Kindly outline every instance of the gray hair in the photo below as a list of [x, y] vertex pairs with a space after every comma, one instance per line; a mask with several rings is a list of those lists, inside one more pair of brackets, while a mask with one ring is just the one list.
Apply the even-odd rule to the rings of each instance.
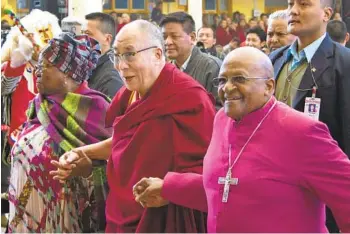
[[158, 26], [148, 21], [144, 20], [136, 20], [130, 23], [131, 24], [135, 24], [140, 32], [147, 37], [150, 42], [151, 42], [156, 46], [157, 46], [162, 49], [164, 57], [165, 57], [165, 44], [162, 32]]
[[285, 20], [287, 21], [288, 19], [288, 15], [287, 10], [280, 10], [278, 11], [277, 11], [271, 14], [268, 19], [268, 24], [269, 24], [273, 21], [271, 20], [276, 20], [280, 19]]

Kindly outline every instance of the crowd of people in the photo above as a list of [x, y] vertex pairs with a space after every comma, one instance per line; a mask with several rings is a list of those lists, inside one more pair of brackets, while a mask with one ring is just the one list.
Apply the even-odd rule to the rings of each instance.
[[333, 0], [308, 0], [306, 5], [304, 1], [288, 1], [288, 9], [250, 19], [247, 23], [243, 14], [235, 12], [231, 18], [226, 15], [214, 16], [214, 25], [205, 22], [197, 31], [194, 19], [184, 11], [162, 15], [160, 4], [152, 14], [152, 22], [140, 19], [131, 20], [131, 16], [97, 12], [86, 15], [82, 33], [76, 31], [76, 26], [59, 28], [57, 19], [51, 13], [34, 10], [9, 30], [2, 48], [1, 100], [2, 104], [2, 191], [6, 190], [9, 203], [8, 232], [72, 232], [142, 233], [269, 232], [350, 232], [350, 81], [349, 72], [350, 50], [344, 46], [350, 38], [342, 19], [333, 19]]
[[[252, 17], [247, 21], [246, 16], [238, 11], [234, 12], [231, 18], [225, 13], [212, 16], [213, 23], [208, 23], [209, 19], [208, 15], [203, 15], [202, 27], [197, 30], [197, 45], [204, 52], [223, 60], [228, 53], [237, 48], [245, 46], [252, 46], [262, 50], [268, 55], [274, 50], [283, 46], [289, 45], [295, 40], [295, 36], [289, 33], [287, 29], [288, 23], [288, 14], [286, 10], [280, 10], [269, 14], [262, 13], [259, 17]], [[334, 12], [329, 23], [327, 31], [333, 41], [346, 45], [350, 38], [348, 32], [346, 25], [342, 20], [340, 13]], [[114, 18], [117, 25], [117, 32], [126, 24], [132, 21], [130, 15], [113, 12], [109, 14]], [[162, 3], [160, 2], [155, 5], [151, 15], [150, 21], [158, 25], [164, 16], [161, 11], [162, 7]], [[137, 14], [133, 16], [134, 20], [143, 18]]]
[[[245, 15], [238, 12], [233, 13], [233, 17], [232, 18], [224, 14], [221, 16], [221, 20], [219, 20], [219, 16], [214, 17], [214, 24], [210, 25], [205, 20], [203, 23], [203, 27], [198, 30], [197, 37], [197, 41], [203, 43], [203, 52], [206, 52], [223, 60], [227, 54], [238, 47], [251, 46], [261, 50], [268, 55], [276, 49], [290, 44], [297, 38], [287, 30], [288, 24], [288, 12], [285, 10], [279, 10], [269, 15], [262, 13], [259, 18], [255, 17], [251, 18], [247, 24]], [[349, 41], [349, 35], [345, 24], [339, 16], [339, 13], [334, 13], [327, 29], [328, 33], [333, 40], [344, 45]]]

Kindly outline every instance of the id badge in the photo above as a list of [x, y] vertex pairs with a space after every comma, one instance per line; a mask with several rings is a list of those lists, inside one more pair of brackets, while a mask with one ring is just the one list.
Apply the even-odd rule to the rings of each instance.
[[321, 103], [321, 99], [320, 98], [310, 97], [306, 97], [305, 101], [304, 112], [306, 115], [314, 119], [315, 120], [319, 120], [319, 116]]

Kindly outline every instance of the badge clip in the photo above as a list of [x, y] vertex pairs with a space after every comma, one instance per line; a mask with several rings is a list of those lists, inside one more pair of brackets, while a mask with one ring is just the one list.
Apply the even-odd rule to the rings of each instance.
[[313, 85], [312, 92], [312, 99], [316, 98], [316, 90], [317, 90], [315, 85], [314, 87]]
[[320, 98], [316, 98], [316, 91], [317, 89], [315, 85], [312, 89], [312, 96], [310, 97], [306, 97], [305, 100], [304, 113], [315, 120], [319, 120], [320, 109], [321, 105], [321, 100]]

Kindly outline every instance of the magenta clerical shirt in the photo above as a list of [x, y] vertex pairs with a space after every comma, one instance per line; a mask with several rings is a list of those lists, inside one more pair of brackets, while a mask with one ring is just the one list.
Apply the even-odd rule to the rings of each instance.
[[264, 107], [244, 117], [240, 122], [236, 122], [230, 118], [221, 109], [216, 115], [213, 134], [204, 162], [203, 176], [189, 173], [185, 174], [169, 173], [165, 176], [162, 196], [174, 203], [208, 212], [208, 232], [302, 232], [306, 233], [327, 232], [325, 224], [325, 203], [331, 208], [340, 227], [343, 232], [350, 232], [350, 161], [330, 135], [326, 125], [315, 121], [279, 102], [277, 104], [248, 144], [232, 171], [232, 177], [238, 178], [238, 185], [231, 185], [227, 203], [222, 203], [222, 198], [224, 185], [218, 183], [218, 177], [225, 177], [228, 167], [228, 157], [230, 144], [232, 149], [232, 161], [234, 161], [243, 146], [260, 121], [276, 101], [273, 97]]

